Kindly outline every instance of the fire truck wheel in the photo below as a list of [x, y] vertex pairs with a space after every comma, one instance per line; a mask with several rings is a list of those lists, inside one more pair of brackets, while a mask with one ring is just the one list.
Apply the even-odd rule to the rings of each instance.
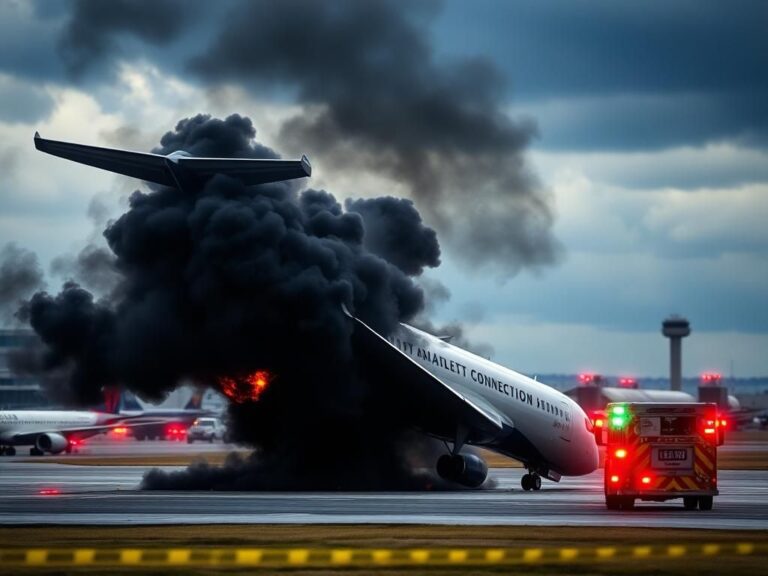
[[607, 509], [612, 510], [616, 510], [620, 509], [620, 496], [612, 496], [606, 495], [606, 505]]
[[690, 496], [688, 497], [684, 497], [683, 500], [684, 508], [688, 510], [696, 509], [698, 502], [698, 498], [696, 497]]
[[699, 510], [711, 510], [713, 506], [713, 496], [702, 496], [698, 498]]
[[521, 485], [524, 491], [529, 491], [534, 488], [533, 487], [533, 483], [531, 475], [526, 473], [522, 476], [521, 481]]
[[621, 497], [621, 508], [625, 510], [632, 510], [634, 507], [635, 499], [632, 497]]
[[533, 474], [532, 477], [532, 489], [536, 491], [540, 490], [541, 488], [542, 483], [541, 478], [538, 474]]

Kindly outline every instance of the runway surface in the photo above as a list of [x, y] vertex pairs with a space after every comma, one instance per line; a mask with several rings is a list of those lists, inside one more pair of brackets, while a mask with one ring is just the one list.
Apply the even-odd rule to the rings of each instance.
[[[149, 467], [85, 466], [20, 462], [0, 459], [0, 524], [84, 524], [99, 525], [261, 523], [373, 523], [523, 525], [578, 525], [670, 527], [732, 529], [768, 529], [768, 471], [720, 471], [721, 496], [716, 497], [714, 511], [685, 511], [680, 500], [663, 503], [639, 503], [635, 511], [607, 511], [604, 506], [601, 471], [584, 477], [564, 479], [559, 485], [547, 481], [540, 492], [524, 492], [519, 488], [520, 469], [491, 469], [491, 475], [496, 481], [495, 489], [450, 492], [388, 493], [281, 493], [145, 492], [137, 489], [142, 476]], [[57, 489], [56, 495], [40, 495], [41, 489]]]

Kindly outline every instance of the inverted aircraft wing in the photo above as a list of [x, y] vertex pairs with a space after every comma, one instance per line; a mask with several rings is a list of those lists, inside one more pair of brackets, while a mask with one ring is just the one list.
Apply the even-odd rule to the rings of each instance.
[[377, 363], [383, 367], [399, 381], [408, 383], [403, 390], [411, 396], [402, 398], [404, 403], [421, 402], [429, 411], [428, 419], [437, 425], [440, 430], [454, 432], [458, 426], [465, 426], [479, 433], [492, 434], [500, 432], [505, 424], [511, 426], [511, 422], [488, 402], [480, 397], [439, 378], [421, 366], [362, 321], [352, 315], [345, 307], [344, 311], [355, 323], [355, 336], [370, 358], [376, 358]]
[[311, 176], [311, 165], [305, 155], [299, 160], [227, 158], [197, 158], [180, 151], [167, 156], [85, 145], [42, 138], [36, 131], [34, 139], [35, 147], [43, 152], [83, 164], [166, 186], [181, 188], [190, 181], [202, 182], [217, 174], [223, 174], [238, 179], [246, 185], [253, 185], [294, 179]]

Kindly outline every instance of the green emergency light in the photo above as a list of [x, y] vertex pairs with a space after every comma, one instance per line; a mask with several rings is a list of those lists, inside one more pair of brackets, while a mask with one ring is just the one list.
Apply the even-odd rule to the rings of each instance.
[[617, 430], [624, 428], [629, 420], [629, 414], [625, 405], [617, 405], [611, 406], [609, 421], [612, 429]]

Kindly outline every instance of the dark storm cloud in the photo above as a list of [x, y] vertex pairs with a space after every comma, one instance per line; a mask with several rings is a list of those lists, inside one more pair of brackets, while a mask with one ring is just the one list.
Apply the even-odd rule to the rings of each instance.
[[122, 55], [123, 48], [119, 40], [126, 38], [133, 38], [152, 45], [161, 46], [168, 44], [181, 33], [189, 19], [193, 17], [198, 3], [188, 3], [181, 0], [154, 0], [150, 1], [112, 0], [105, 2], [97, 0], [74, 0], [72, 11], [61, 37], [61, 52], [70, 72], [78, 75], [90, 66], [102, 63], [116, 54]]
[[[436, 443], [412, 432], [401, 420], [397, 401], [353, 353], [352, 326], [340, 307], [344, 303], [383, 335], [391, 332], [401, 321], [411, 319], [423, 309], [423, 293], [406, 272], [365, 249], [365, 221], [373, 227], [374, 213], [345, 212], [331, 194], [313, 189], [298, 193], [296, 184], [280, 183], [251, 187], [217, 175], [196, 191], [160, 187], [150, 193], [134, 192], [127, 212], [108, 225], [105, 234], [120, 280], [110, 299], [99, 300], [76, 282], [67, 282], [57, 295], [38, 291], [21, 310], [45, 346], [36, 358], [26, 358], [26, 370], [41, 366], [45, 375], [70, 375], [54, 392], [81, 403], [98, 403], [104, 385], [120, 384], [146, 398], [160, 398], [186, 379], [222, 387], [222, 377], [242, 379], [258, 370], [269, 370], [270, 384], [257, 401], [231, 404], [229, 429], [235, 439], [258, 448], [256, 456], [244, 462], [234, 460], [222, 469], [194, 467], [180, 477], [154, 472], [144, 481], [147, 488], [187, 487], [210, 488], [296, 489], [415, 488], [435, 481], [419, 477], [410, 458], [433, 457]], [[276, 157], [276, 153], [252, 141], [255, 132], [250, 119], [236, 115], [220, 120], [201, 115], [183, 120], [162, 138], [158, 151], [177, 149], [214, 156]], [[410, 258], [392, 258], [418, 269], [434, 262], [418, 253]]]
[[9, 242], [0, 251], [0, 321], [6, 323], [12, 321], [13, 316], [21, 302], [27, 298], [36, 290], [40, 289], [44, 284], [43, 273], [36, 256], [33, 252], [19, 247], [15, 244]]
[[[576, 2], [565, 0], [540, 1], [530, 0], [508, 3], [481, 0], [472, 3], [470, 19], [465, 2], [449, 0], [436, 30], [436, 41], [449, 55], [457, 49], [481, 52], [493, 58], [514, 82], [515, 93], [530, 104], [558, 100], [563, 108], [580, 98], [603, 98], [588, 110], [578, 106], [571, 110], [575, 130], [562, 133], [561, 118], [541, 119], [542, 145], [551, 148], [645, 149], [729, 139], [748, 139], [761, 147], [768, 143], [768, 45], [765, 32], [768, 15], [768, 4], [759, 0], [742, 0], [726, 3], [715, 0], [653, 1], [637, 3], [591, 0]], [[664, 106], [643, 97], [665, 97]], [[617, 103], [607, 97], [621, 97]]]
[[251, 2], [238, 5], [225, 20], [214, 44], [191, 63], [194, 71], [209, 82], [233, 82], [255, 87], [278, 86], [291, 90], [305, 107], [303, 113], [287, 121], [282, 128], [282, 141], [292, 149], [308, 151], [336, 170], [370, 170], [380, 172], [406, 184], [416, 204], [460, 256], [477, 265], [492, 262], [511, 274], [523, 267], [548, 264], [556, 260], [557, 246], [551, 235], [552, 216], [547, 197], [542, 194], [534, 177], [526, 170], [523, 154], [534, 132], [531, 124], [515, 122], [504, 113], [505, 95], [504, 80], [487, 60], [465, 59], [450, 63], [438, 62], [429, 41], [429, 21], [434, 15], [434, 3], [350, 2], [318, 2], [295, 0], [281, 3]]

